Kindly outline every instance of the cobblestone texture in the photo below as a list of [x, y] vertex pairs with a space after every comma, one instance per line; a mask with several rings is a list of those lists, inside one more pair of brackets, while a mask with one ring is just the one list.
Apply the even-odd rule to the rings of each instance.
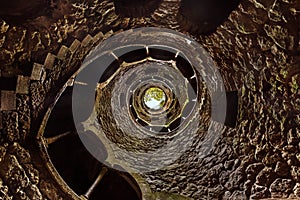
[[[47, 187], [41, 187], [41, 185], [46, 185], [45, 181], [41, 182], [40, 179], [40, 173], [34, 165], [31, 157], [29, 151], [21, 147], [19, 143], [14, 143], [10, 144], [6, 143], [0, 146], [1, 151], [0, 168], [0, 194], [3, 199], [12, 199], [12, 197], [15, 199], [46, 199], [46, 197], [56, 195], [52, 192], [56, 190], [51, 182], [47, 183]], [[63, 198], [56, 194], [57, 199]], [[48, 190], [45, 189], [48, 188]]]
[[[242, 0], [237, 9], [232, 12], [229, 17], [213, 34], [205, 36], [196, 34], [190, 35], [204, 46], [218, 65], [228, 91], [240, 90], [240, 106], [237, 126], [233, 129], [226, 129], [216, 144], [214, 151], [207, 157], [200, 159], [194, 159], [195, 152], [187, 152], [186, 157], [182, 157], [173, 168], [144, 175], [146, 181], [154, 192], [171, 192], [198, 199], [255, 199], [275, 197], [300, 197], [300, 156], [299, 147], [300, 95], [299, 90], [300, 78], [299, 37], [300, 5], [299, 1], [277, 0]], [[53, 181], [48, 181], [50, 175], [39, 176], [47, 172], [44, 167], [36, 165], [30, 154], [38, 149], [31, 149], [24, 140], [35, 137], [38, 121], [44, 114], [47, 107], [53, 102], [58, 91], [67, 79], [80, 65], [84, 58], [93, 47], [104, 39], [120, 31], [135, 27], [152, 26], [171, 28], [189, 34], [178, 22], [175, 14], [179, 6], [178, 1], [164, 0], [149, 17], [135, 18], [122, 18], [115, 13], [113, 2], [105, 0], [84, 3], [73, 1], [57, 2], [57, 7], [50, 15], [37, 17], [17, 26], [0, 19], [0, 77], [20, 77], [19, 82], [26, 83], [11, 93], [1, 90], [0, 135], [0, 199], [68, 199]]]

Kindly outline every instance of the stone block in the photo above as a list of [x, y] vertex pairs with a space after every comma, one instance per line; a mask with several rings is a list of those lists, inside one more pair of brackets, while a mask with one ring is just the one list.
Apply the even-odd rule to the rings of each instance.
[[55, 55], [54, 55], [50, 53], [49, 52], [45, 60], [44, 67], [48, 69], [53, 69], [53, 66], [55, 62], [55, 57], [56, 59]]
[[28, 94], [29, 90], [29, 82], [30, 84], [29, 80], [30, 81], [29, 77], [19, 76], [18, 77], [17, 82], [16, 93], [19, 94]]
[[15, 110], [16, 108], [16, 95], [15, 91], [1, 91], [1, 105], [0, 110], [5, 111]]
[[72, 53], [73, 53], [79, 48], [81, 44], [79, 40], [75, 39], [71, 45], [70, 48], [69, 48]]
[[40, 80], [42, 75], [43, 69], [43, 65], [36, 63], [34, 63], [32, 72], [31, 76], [31, 80]]
[[87, 46], [91, 43], [93, 42], [93, 37], [90, 35], [88, 35], [83, 39], [82, 44], [82, 45], [86, 47]]
[[62, 45], [57, 55], [57, 59], [58, 58], [62, 60], [64, 60], [67, 56], [68, 52], [68, 48], [67, 47], [63, 45], [63, 47]]

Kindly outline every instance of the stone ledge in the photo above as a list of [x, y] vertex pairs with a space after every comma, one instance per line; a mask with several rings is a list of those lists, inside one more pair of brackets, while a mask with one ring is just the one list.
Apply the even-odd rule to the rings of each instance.
[[28, 94], [29, 92], [29, 81], [30, 81], [29, 77], [22, 76], [18, 76], [17, 82], [16, 93], [19, 94]]
[[50, 53], [48, 53], [48, 54], [45, 61], [44, 66], [46, 68], [51, 70], [52, 68], [53, 70], [54, 61], [55, 63], [56, 56]]
[[34, 63], [33, 68], [31, 75], [31, 80], [40, 80], [42, 76], [43, 69], [43, 65], [36, 63]]
[[16, 108], [16, 95], [15, 91], [6, 91], [2, 90], [4, 91], [0, 91], [1, 95], [1, 101], [0, 99], [1, 104], [0, 111], [6, 111], [15, 110]]

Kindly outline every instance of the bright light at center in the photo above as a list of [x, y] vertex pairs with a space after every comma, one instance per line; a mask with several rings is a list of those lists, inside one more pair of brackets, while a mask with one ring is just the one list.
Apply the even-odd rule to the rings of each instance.
[[158, 110], [162, 108], [163, 108], [164, 105], [166, 100], [166, 96], [163, 90], [157, 87], [152, 87], [146, 90], [146, 91], [143, 99], [145, 104], [149, 109]]

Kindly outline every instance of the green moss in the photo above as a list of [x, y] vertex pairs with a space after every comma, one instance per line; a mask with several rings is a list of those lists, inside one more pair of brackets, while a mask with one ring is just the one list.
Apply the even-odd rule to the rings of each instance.
[[164, 105], [166, 100], [166, 96], [163, 90], [157, 87], [152, 87], [146, 90], [146, 91], [143, 99], [145, 104], [151, 109], [161, 109]]

